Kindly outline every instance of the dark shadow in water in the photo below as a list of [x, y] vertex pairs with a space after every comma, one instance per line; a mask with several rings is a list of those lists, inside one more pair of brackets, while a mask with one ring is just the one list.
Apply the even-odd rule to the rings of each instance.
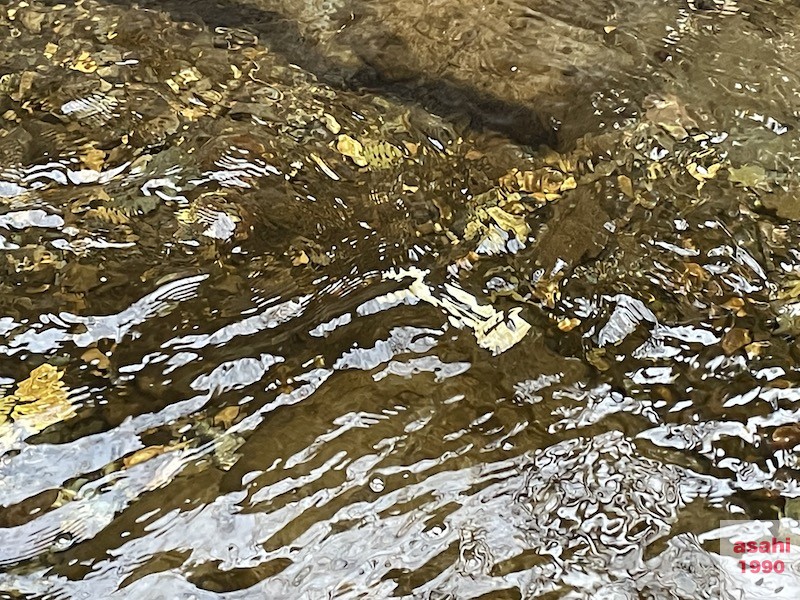
[[[429, 78], [423, 72], [406, 69], [387, 69], [382, 67], [380, 59], [375, 60], [356, 49], [366, 66], [355, 69], [323, 54], [303, 36], [296, 22], [276, 12], [228, 0], [142, 0], [136, 3], [125, 0], [104, 0], [118, 5], [151, 9], [168, 13], [173, 20], [204, 24], [210, 28], [223, 27], [244, 29], [258, 35], [260, 44], [317, 77], [319, 81], [340, 89], [368, 91], [382, 95], [393, 96], [404, 102], [419, 105], [427, 111], [452, 121], [467, 122], [472, 130], [497, 132], [519, 143], [535, 147], [543, 144], [554, 147], [557, 141], [555, 131], [543, 122], [543, 118], [532, 106], [508, 101], [465, 84], [444, 78]], [[413, 56], [389, 30], [370, 37], [381, 41], [384, 48], [390, 47], [394, 57]], [[356, 1], [347, 11], [357, 13], [368, 6]], [[63, 0], [43, 0], [43, 4], [55, 5]]]

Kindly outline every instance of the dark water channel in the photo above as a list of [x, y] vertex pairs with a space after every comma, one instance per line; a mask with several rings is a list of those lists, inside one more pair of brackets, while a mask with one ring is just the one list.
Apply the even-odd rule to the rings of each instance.
[[794, 2], [747, 0], [498, 0], [487, 2], [449, 0], [47, 1], [0, 1], [0, 590], [8, 599], [555, 599], [720, 598], [716, 532], [721, 520], [800, 516], [797, 469], [800, 446], [800, 227], [800, 70], [800, 7]]

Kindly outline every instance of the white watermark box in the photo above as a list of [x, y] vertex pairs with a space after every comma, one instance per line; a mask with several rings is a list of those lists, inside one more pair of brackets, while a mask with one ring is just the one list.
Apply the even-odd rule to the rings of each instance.
[[720, 574], [721, 600], [796, 600], [800, 599], [800, 522], [788, 518], [775, 521], [722, 521], [718, 532], [720, 543]]

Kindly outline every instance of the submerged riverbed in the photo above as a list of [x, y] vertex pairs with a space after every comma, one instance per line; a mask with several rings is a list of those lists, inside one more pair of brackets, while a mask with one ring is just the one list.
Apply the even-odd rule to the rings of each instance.
[[792, 3], [724, 0], [417, 2], [343, 0], [159, 1], [88, 0], [64, 2], [0, 2], [0, 515], [0, 598], [252, 599], [385, 598], [719, 598], [719, 521], [798, 516], [800, 252], [797, 108], [800, 104], [800, 9]]

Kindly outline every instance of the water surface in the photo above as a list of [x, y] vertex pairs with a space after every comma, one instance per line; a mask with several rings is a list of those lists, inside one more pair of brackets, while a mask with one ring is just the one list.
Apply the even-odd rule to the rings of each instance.
[[220, 2], [90, 0], [62, 3], [30, 0], [0, 6], [0, 332], [0, 561], [3, 598], [249, 599], [254, 598], [718, 598], [717, 529], [719, 520], [797, 515], [798, 371], [800, 207], [797, 202], [799, 10], [793, 3], [756, 1], [418, 2], [337, 0]]

